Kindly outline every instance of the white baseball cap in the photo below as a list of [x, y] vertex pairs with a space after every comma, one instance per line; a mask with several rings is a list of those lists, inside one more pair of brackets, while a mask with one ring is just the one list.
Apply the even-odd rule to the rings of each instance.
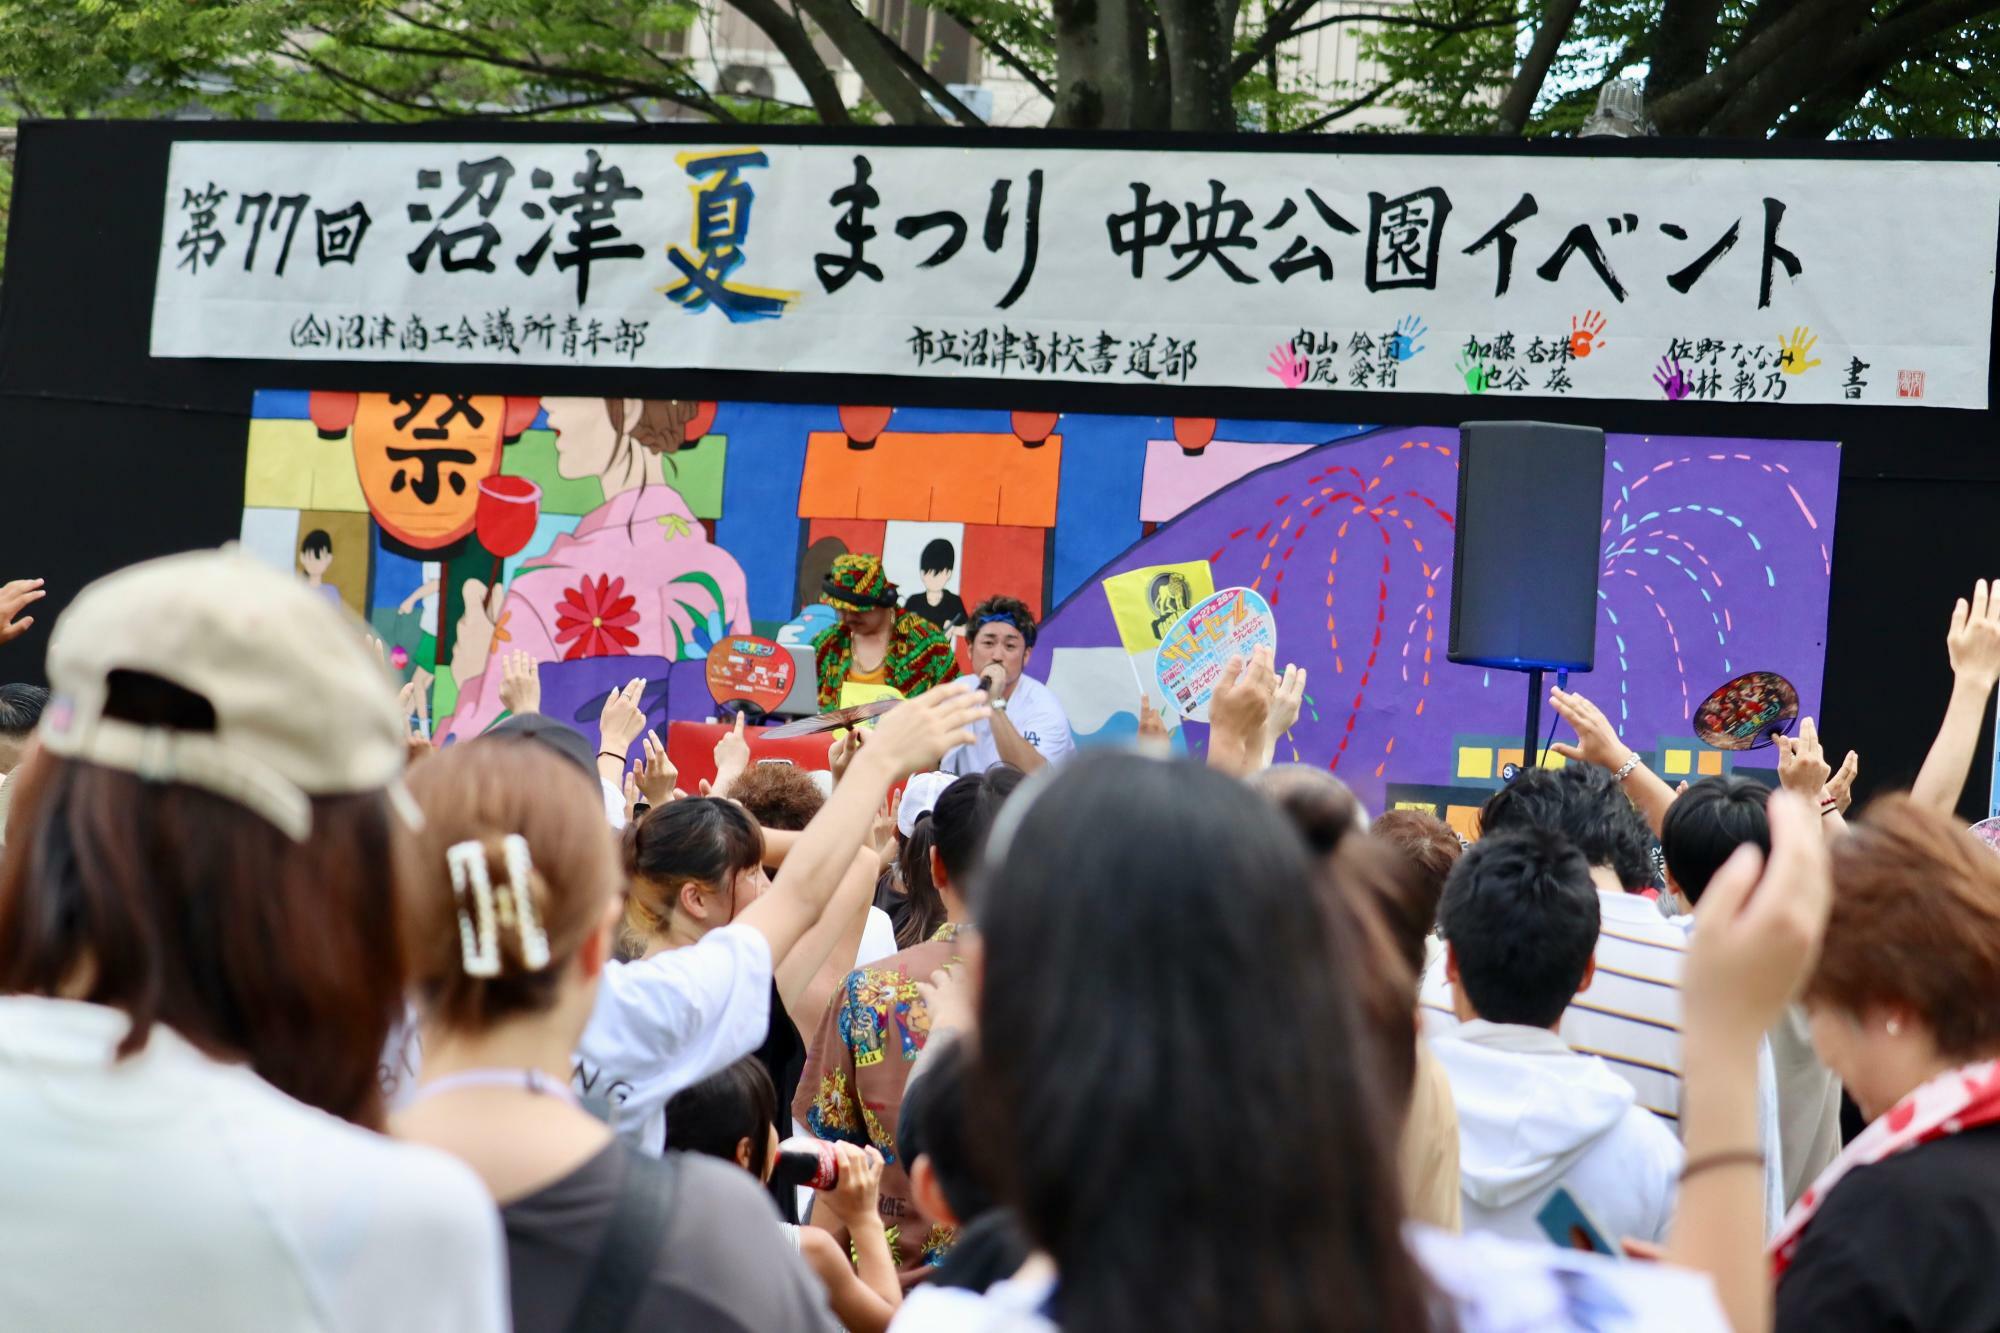
[[[40, 725], [41, 744], [53, 754], [131, 772], [152, 781], [185, 783], [217, 794], [251, 810], [299, 842], [311, 833], [311, 798], [399, 788], [408, 749], [392, 676], [365, 641], [362, 623], [286, 574], [259, 562], [233, 546], [154, 559], [116, 572], [86, 587], [56, 621], [46, 663], [52, 694]], [[148, 726], [104, 716], [112, 673], [122, 670], [155, 676], [201, 696], [215, 712], [213, 733]]]
[[905, 785], [897, 813], [897, 827], [903, 838], [908, 839], [913, 833], [917, 819], [933, 810], [940, 795], [957, 779], [957, 775], [940, 771], [927, 771], [912, 775]]

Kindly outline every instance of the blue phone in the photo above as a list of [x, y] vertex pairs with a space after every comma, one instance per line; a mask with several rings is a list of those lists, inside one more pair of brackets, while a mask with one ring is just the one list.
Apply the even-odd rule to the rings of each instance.
[[1537, 1223], [1552, 1242], [1561, 1248], [1594, 1252], [1616, 1258], [1623, 1258], [1623, 1252], [1605, 1235], [1604, 1231], [1566, 1188], [1558, 1187], [1536, 1215]]

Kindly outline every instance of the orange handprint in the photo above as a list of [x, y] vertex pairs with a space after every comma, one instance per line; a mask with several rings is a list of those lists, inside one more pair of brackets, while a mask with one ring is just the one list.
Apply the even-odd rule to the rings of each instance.
[[1572, 316], [1572, 333], [1569, 339], [1571, 355], [1577, 358], [1587, 357], [1598, 346], [1598, 341], [1606, 323], [1604, 316], [1595, 310], [1589, 310], [1581, 317]]

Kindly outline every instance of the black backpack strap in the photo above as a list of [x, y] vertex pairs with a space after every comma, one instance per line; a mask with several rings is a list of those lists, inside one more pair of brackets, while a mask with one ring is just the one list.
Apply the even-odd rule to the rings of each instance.
[[671, 1158], [658, 1163], [628, 1151], [622, 1183], [609, 1222], [584, 1285], [582, 1296], [570, 1323], [568, 1333], [625, 1333], [661, 1255], [665, 1233], [678, 1193], [678, 1164]]

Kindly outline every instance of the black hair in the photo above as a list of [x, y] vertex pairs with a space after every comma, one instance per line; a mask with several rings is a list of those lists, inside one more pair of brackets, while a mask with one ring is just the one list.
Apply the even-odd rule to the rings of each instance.
[[1572, 762], [1559, 769], [1527, 769], [1487, 800], [1481, 811], [1481, 835], [1527, 828], [1540, 828], [1560, 833], [1584, 856], [1591, 867], [1611, 867], [1623, 888], [1630, 890], [1648, 885], [1653, 879], [1652, 835], [1610, 771], [1592, 764]]
[[1738, 776], [1711, 776], [1694, 783], [1669, 806], [1663, 822], [1661, 840], [1668, 872], [1689, 903], [1697, 902], [1718, 869], [1743, 843], [1754, 843], [1768, 854], [1770, 841], [1767, 807], [1769, 789], [1752, 779]]
[[956, 568], [956, 558], [953, 544], [946, 538], [933, 538], [924, 547], [919, 560], [920, 571], [924, 573], [947, 573]]
[[993, 1194], [966, 1128], [967, 1097], [970, 1063], [963, 1040], [954, 1040], [931, 1057], [920, 1075], [906, 1087], [897, 1127], [896, 1146], [901, 1162], [911, 1166], [921, 1154], [928, 1156], [946, 1200], [961, 1227], [993, 1208]]
[[974, 1133], [999, 1174], [1000, 1195], [1062, 1272], [1061, 1323], [1098, 1333], [1354, 1331], [1435, 1327], [1425, 1281], [1402, 1240], [1393, 1102], [1372, 1059], [1353, 975], [1365, 962], [1349, 921], [1328, 909], [1305, 846], [1280, 813], [1246, 785], [1203, 767], [1100, 751], [1062, 766], [1024, 809], [1005, 812], [978, 903], [985, 962], [971, 1103]]
[[777, 1095], [769, 1073], [754, 1056], [745, 1056], [713, 1075], [675, 1094], [666, 1104], [666, 1150], [698, 1153], [735, 1163], [738, 1144], [747, 1139], [752, 1147], [748, 1168], [761, 1184], [770, 1164], [770, 1131], [776, 1117]]
[[900, 851], [894, 872], [901, 885], [905, 906], [896, 934], [896, 942], [899, 950], [927, 941], [947, 919], [947, 911], [931, 874], [930, 853], [936, 841], [931, 811], [925, 811], [916, 819], [912, 832]]
[[968, 617], [969, 626], [968, 633], [976, 637], [977, 631], [986, 620], [997, 617], [1007, 619], [1020, 631], [1027, 647], [1032, 648], [1036, 642], [1038, 627], [1031, 610], [1026, 603], [1017, 598], [998, 595], [985, 598], [973, 608]]
[[19, 738], [26, 736], [35, 729], [50, 696], [49, 690], [39, 686], [21, 683], [0, 684], [0, 735]]
[[1456, 864], [1447, 879], [1439, 911], [1440, 927], [1457, 960], [1459, 984], [1474, 1011], [1486, 1021], [1545, 1028], [1557, 1023], [1577, 992], [1593, 954], [1600, 930], [1600, 907], [1586, 858], [1557, 831], [1527, 827], [1483, 836]]
[[625, 870], [634, 881], [625, 906], [624, 931], [628, 946], [662, 933], [681, 884], [691, 880], [717, 891], [729, 890], [736, 875], [762, 864], [765, 846], [760, 828], [741, 807], [728, 800], [692, 796], [653, 809], [626, 830], [624, 842]]
[[300, 549], [302, 554], [317, 555], [330, 554], [332, 550], [332, 543], [329, 535], [324, 529], [314, 529], [305, 536], [301, 543]]
[[930, 816], [937, 853], [950, 883], [962, 900], [969, 900], [968, 885], [984, 847], [985, 840], [1003, 803], [1025, 779], [1020, 771], [1002, 764], [977, 775], [964, 776], [951, 783], [938, 797]]

